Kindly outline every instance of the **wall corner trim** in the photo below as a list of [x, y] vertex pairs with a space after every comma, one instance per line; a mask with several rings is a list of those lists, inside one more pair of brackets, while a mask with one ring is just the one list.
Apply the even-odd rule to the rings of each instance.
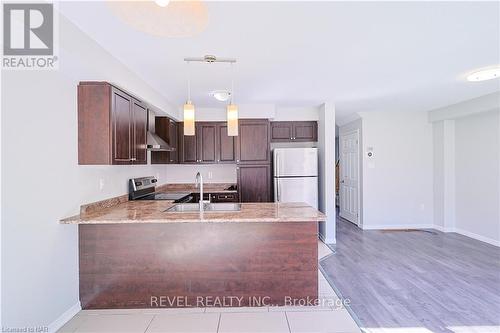
[[54, 333], [58, 330], [68, 322], [82, 309], [80, 301], [76, 303], [63, 313], [48, 326], [48, 332], [53, 333]]
[[336, 238], [326, 238], [321, 234], [317, 234], [319, 235], [319, 239], [325, 244], [336, 244]]

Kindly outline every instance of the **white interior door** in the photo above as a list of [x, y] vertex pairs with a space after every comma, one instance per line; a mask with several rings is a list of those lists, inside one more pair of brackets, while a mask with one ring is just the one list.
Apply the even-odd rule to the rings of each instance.
[[359, 221], [359, 131], [355, 131], [340, 135], [340, 192], [340, 215], [341, 217], [358, 225]]

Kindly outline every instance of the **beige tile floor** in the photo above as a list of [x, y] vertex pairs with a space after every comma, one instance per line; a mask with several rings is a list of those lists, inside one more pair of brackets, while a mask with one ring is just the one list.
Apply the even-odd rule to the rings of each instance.
[[[318, 273], [319, 297], [329, 301], [320, 306], [296, 306], [245, 308], [205, 308], [171, 309], [93, 310], [82, 310], [57, 332], [62, 333], [102, 333], [106, 332], [135, 333], [169, 333], [199, 332], [228, 333], [255, 333], [259, 332], [268, 333], [280, 332], [295, 333], [341, 333], [348, 333], [361, 332], [345, 308], [330, 304], [339, 300], [337, 296], [321, 273]], [[320, 241], [318, 247], [318, 253], [321, 258], [331, 253], [330, 249]]]

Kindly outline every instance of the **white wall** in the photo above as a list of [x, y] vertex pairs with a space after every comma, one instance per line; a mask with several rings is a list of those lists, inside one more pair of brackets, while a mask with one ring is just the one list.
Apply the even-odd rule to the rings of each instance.
[[434, 218], [434, 224], [442, 228], [444, 227], [444, 221], [445, 217], [444, 210], [445, 188], [444, 179], [444, 169], [445, 165], [444, 154], [445, 151], [444, 146], [444, 124], [442, 121], [433, 124], [433, 196]]
[[[306, 107], [286, 107], [276, 106], [273, 104], [238, 104], [239, 114], [239, 118], [265, 118], [277, 121], [318, 121], [318, 107], [314, 106]], [[209, 107], [196, 107], [196, 121], [226, 121], [226, 109], [222, 102], [219, 108]]]
[[465, 234], [472, 233], [482, 238], [491, 240], [500, 246], [500, 215], [498, 203], [499, 199], [499, 159], [500, 155], [499, 134], [499, 111], [491, 111], [472, 116], [464, 117], [455, 120], [456, 149], [455, 161], [456, 175], [456, 212], [455, 229]]
[[318, 163], [319, 181], [319, 193], [318, 202], [319, 210], [328, 216], [326, 222], [320, 223], [319, 228], [320, 237], [327, 243], [336, 243], [336, 224], [335, 193], [335, 108], [333, 104], [329, 103], [325, 103], [319, 107], [318, 136], [318, 151], [319, 159]]
[[[275, 104], [238, 104], [238, 112], [239, 118], [251, 118], [256, 119], [263, 118], [270, 119], [274, 118], [275, 114]], [[211, 107], [199, 107], [195, 105], [195, 121], [226, 121], [226, 109], [225, 105], [221, 102], [221, 106], [217, 108]]]
[[[363, 229], [429, 227], [433, 225], [433, 164], [432, 125], [427, 122], [427, 112], [363, 112], [359, 114], [362, 118], [363, 146]], [[369, 147], [373, 148], [374, 155], [372, 159], [368, 160], [365, 153]]]
[[475, 99], [438, 109], [429, 112], [429, 120], [433, 122], [434, 132], [434, 187], [435, 227], [441, 230], [449, 232], [457, 232], [476, 239], [500, 246], [500, 214], [499, 210], [500, 194], [500, 119], [499, 115], [500, 93], [483, 96]]
[[315, 121], [319, 120], [319, 116], [318, 107], [313, 106], [309, 107], [281, 107], [277, 106], [276, 109], [275, 115], [273, 120], [278, 121]]
[[[80, 204], [127, 193], [127, 181], [130, 177], [159, 174], [161, 183], [167, 181], [166, 168], [162, 166], [77, 166], [77, 84], [79, 80], [105, 80], [115, 82], [165, 110], [176, 111], [163, 97], [65, 19], [60, 17], [60, 69], [56, 71], [2, 71], [2, 234], [2, 321], [4, 326], [14, 327], [37, 326], [47, 326], [78, 302], [78, 286], [77, 227], [58, 223], [59, 219], [78, 213]], [[99, 179], [104, 180], [104, 189], [99, 189]]]
[[194, 183], [196, 172], [200, 172], [203, 177], [204, 182], [209, 183], [236, 183], [237, 181], [236, 164], [203, 165], [169, 165], [165, 166], [165, 181], [168, 183]]

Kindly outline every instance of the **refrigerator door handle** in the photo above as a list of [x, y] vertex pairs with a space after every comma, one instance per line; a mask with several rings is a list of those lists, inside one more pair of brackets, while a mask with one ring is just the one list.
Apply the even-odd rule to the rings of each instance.
[[277, 202], [280, 202], [280, 183], [278, 178], [277, 183]]
[[275, 176], [279, 176], [280, 174], [279, 169], [280, 163], [279, 165], [280, 161], [279, 153], [277, 150], [276, 154], [275, 167]]

